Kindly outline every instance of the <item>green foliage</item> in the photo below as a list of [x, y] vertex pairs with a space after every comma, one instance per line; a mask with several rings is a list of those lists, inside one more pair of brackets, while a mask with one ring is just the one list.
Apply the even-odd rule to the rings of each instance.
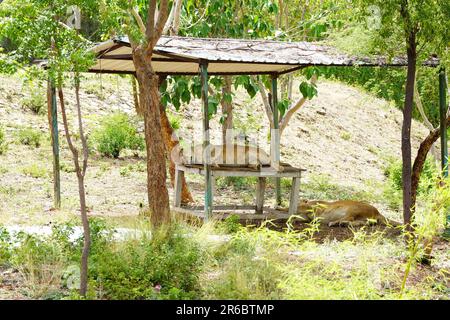
[[41, 84], [39, 82], [37, 85], [30, 81], [25, 81], [25, 85], [27, 86], [29, 92], [21, 101], [23, 107], [37, 114], [41, 115], [46, 114], [47, 106], [46, 98]]
[[21, 170], [23, 174], [30, 176], [34, 178], [43, 178], [47, 176], [48, 174], [47, 170], [44, 168], [36, 164], [33, 164], [22, 168], [22, 170]]
[[0, 155], [4, 154], [7, 150], [8, 148], [8, 143], [7, 143], [4, 129], [1, 125], [0, 128]]
[[166, 114], [168, 115], [169, 122], [171, 126], [174, 130], [179, 130], [181, 126], [182, 119], [183, 118], [179, 116], [171, 113]]
[[28, 127], [30, 128], [22, 128], [18, 131], [17, 136], [18, 142], [24, 145], [26, 145], [31, 146], [36, 148], [40, 147], [41, 144], [41, 140], [43, 135], [41, 131]]
[[11, 257], [11, 248], [12, 250], [10, 243], [11, 243], [11, 239], [10, 235], [6, 229], [0, 226], [0, 266], [2, 266], [6, 265], [9, 261]]
[[122, 113], [118, 113], [107, 117], [102, 122], [99, 129], [95, 131], [93, 135], [97, 150], [103, 155], [118, 158], [122, 149], [139, 150], [144, 150], [144, 138], [138, 134], [136, 128], [132, 123], [127, 115]]
[[[398, 109], [402, 109], [404, 100], [404, 84], [406, 80], [406, 72], [404, 69], [382, 68], [375, 67], [371, 68], [355, 67], [351, 68], [327, 67], [320, 69], [322, 75], [327, 78], [333, 78], [349, 84], [358, 86], [372, 93], [378, 97], [393, 102]], [[438, 91], [436, 70], [430, 68], [420, 67], [418, 73], [417, 84], [423, 107], [427, 116], [434, 126], [439, 126], [439, 111], [436, 106], [438, 102]], [[413, 117], [418, 120], [422, 120], [419, 112], [416, 107], [413, 111]]]
[[221, 222], [219, 223], [218, 228], [220, 230], [224, 232], [224, 233], [231, 234], [238, 232], [242, 227], [240, 223], [240, 218], [238, 214], [232, 214], [227, 217]]
[[[429, 156], [425, 161], [418, 189], [418, 194], [421, 195], [427, 194], [433, 189], [436, 184], [436, 180], [439, 175], [439, 170], [431, 156]], [[402, 190], [402, 164], [400, 160], [392, 159], [388, 164], [385, 169], [385, 175], [388, 179], [390, 185], [394, 190], [398, 191]]]
[[216, 180], [218, 188], [226, 188], [231, 186], [232, 187], [236, 190], [242, 190], [246, 189], [250, 186], [255, 185], [257, 180], [255, 177], [235, 177], [229, 176], [231, 177], [220, 177]]
[[200, 270], [200, 253], [198, 245], [181, 234], [182, 230], [178, 230], [178, 235], [171, 231], [168, 235], [154, 234], [151, 239], [145, 238], [138, 240], [131, 240], [115, 248], [108, 247], [101, 253], [92, 256], [93, 266], [91, 273], [97, 284], [103, 288], [106, 297], [113, 299], [188, 299], [198, 297], [198, 274]]

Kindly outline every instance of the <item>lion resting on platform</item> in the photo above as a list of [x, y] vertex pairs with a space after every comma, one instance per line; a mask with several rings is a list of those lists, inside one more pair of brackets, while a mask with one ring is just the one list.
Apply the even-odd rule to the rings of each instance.
[[372, 222], [387, 225], [397, 226], [401, 223], [388, 219], [381, 215], [377, 209], [371, 205], [367, 203], [349, 200], [336, 201], [332, 202], [322, 201], [313, 201], [303, 200], [299, 202], [297, 212], [301, 217], [307, 221], [311, 221], [315, 218], [319, 219], [321, 223], [328, 224], [328, 226], [355, 226], [364, 225]]
[[[263, 166], [271, 166], [271, 157], [262, 149], [258, 147], [249, 145], [228, 144], [222, 145], [209, 145], [207, 151], [199, 144], [185, 150], [179, 149], [177, 153], [173, 154], [173, 159], [176, 164], [203, 164], [207, 154], [209, 155], [211, 165], [215, 167], [230, 165], [243, 166], [247, 166], [255, 169], [259, 169]], [[277, 171], [281, 171], [284, 169], [279, 165], [274, 165], [274, 167]]]

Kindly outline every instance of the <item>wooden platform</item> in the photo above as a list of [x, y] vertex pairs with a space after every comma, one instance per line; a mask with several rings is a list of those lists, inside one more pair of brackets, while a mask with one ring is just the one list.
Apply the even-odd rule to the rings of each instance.
[[[277, 171], [273, 168], [269, 166], [264, 166], [258, 169], [253, 167], [232, 165], [211, 166], [211, 174], [213, 186], [215, 181], [215, 177], [225, 177], [229, 176], [240, 177], [258, 177], [257, 187], [256, 185], [255, 205], [246, 206], [228, 205], [213, 205], [212, 211], [231, 211], [240, 215], [242, 220], [277, 219], [286, 219], [291, 215], [297, 213], [297, 209], [299, 197], [299, 193], [301, 174], [307, 170], [296, 168], [286, 163], [280, 163], [284, 171]], [[264, 206], [265, 187], [267, 178], [292, 178], [292, 183], [289, 201], [289, 211], [281, 211]], [[205, 175], [205, 170], [203, 164], [192, 164], [188, 165], [176, 165], [175, 174], [175, 188], [173, 204], [175, 211], [195, 216], [199, 218], [205, 218], [204, 206], [181, 206], [182, 177], [187, 173]], [[214, 216], [220, 218], [224, 218], [229, 214], [223, 212]], [[247, 211], [247, 213], [240, 213], [237, 211]], [[254, 211], [254, 213], [248, 213], [248, 211]]]

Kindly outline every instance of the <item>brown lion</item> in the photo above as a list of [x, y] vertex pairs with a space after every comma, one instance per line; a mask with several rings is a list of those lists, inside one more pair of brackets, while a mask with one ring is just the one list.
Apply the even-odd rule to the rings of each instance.
[[332, 202], [322, 201], [313, 201], [303, 200], [299, 202], [297, 213], [306, 221], [310, 222], [315, 218], [319, 219], [321, 223], [327, 224], [331, 227], [344, 225], [349, 226], [357, 226], [372, 223], [379, 223], [385, 225], [397, 226], [401, 224], [386, 218], [373, 206], [367, 203], [349, 200], [336, 201]]

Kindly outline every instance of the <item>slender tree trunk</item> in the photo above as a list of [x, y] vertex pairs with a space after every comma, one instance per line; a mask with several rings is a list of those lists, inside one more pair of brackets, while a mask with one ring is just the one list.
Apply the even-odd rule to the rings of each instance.
[[[223, 98], [221, 102], [222, 108], [222, 114], [224, 118], [224, 120], [222, 124], [222, 142], [225, 146], [226, 142], [226, 136], [227, 130], [231, 130], [233, 127], [233, 106], [231, 101], [229, 102], [224, 99]], [[223, 96], [232, 94], [232, 80], [231, 76], [224, 76], [224, 85], [222, 89]]]
[[408, 64], [404, 106], [403, 113], [402, 138], [402, 163], [403, 199], [403, 213], [404, 223], [408, 229], [411, 229], [411, 207], [412, 203], [411, 194], [411, 175], [412, 171], [411, 164], [411, 130], [412, 114], [414, 99], [414, 88], [415, 80], [417, 55], [416, 50], [416, 40], [414, 31], [410, 31], [408, 35], [408, 46], [407, 50]]
[[[411, 182], [412, 180], [411, 191], [411, 203], [413, 211], [414, 212], [417, 196], [417, 192], [421, 174], [427, 157], [427, 155], [430, 150], [432, 146], [440, 137], [440, 127], [430, 132], [428, 136], [421, 143], [415, 159], [412, 171], [412, 175]], [[446, 123], [447, 128], [450, 127], [450, 117], [448, 115]]]
[[84, 239], [81, 260], [80, 283], [80, 295], [86, 296], [87, 291], [88, 279], [88, 261], [90, 249], [91, 240], [90, 235], [90, 227], [86, 207], [86, 195], [84, 183], [84, 175], [78, 175], [78, 171], [77, 173], [80, 202], [82, 223]]
[[169, 199], [166, 183], [166, 152], [162, 133], [160, 109], [159, 82], [158, 76], [154, 72], [151, 66], [150, 59], [147, 52], [141, 48], [133, 49], [133, 59], [139, 86], [139, 101], [144, 113], [144, 119], [145, 135], [147, 154], [147, 188], [149, 207], [152, 224], [156, 227], [170, 222], [171, 218], [170, 214]]
[[87, 169], [88, 153], [87, 143], [83, 128], [81, 114], [81, 109], [79, 95], [79, 82], [76, 80], [75, 88], [77, 112], [79, 128], [79, 133], [82, 144], [82, 148], [83, 158], [82, 165], [80, 165], [79, 158], [79, 151], [73, 144], [68, 124], [65, 106], [64, 94], [61, 86], [58, 87], [58, 92], [61, 109], [61, 113], [63, 121], [67, 143], [72, 153], [78, 182], [81, 218], [82, 222], [84, 239], [81, 259], [80, 278], [80, 287], [79, 291], [81, 296], [86, 296], [88, 280], [88, 261], [91, 241], [90, 232], [89, 220], [88, 220], [86, 204], [86, 195], [84, 182], [85, 174]]
[[143, 116], [143, 111], [140, 106], [138, 92], [136, 80], [136, 78], [133, 74], [130, 79], [131, 79], [133, 95], [133, 100], [135, 108], [136, 113], [141, 116]]

